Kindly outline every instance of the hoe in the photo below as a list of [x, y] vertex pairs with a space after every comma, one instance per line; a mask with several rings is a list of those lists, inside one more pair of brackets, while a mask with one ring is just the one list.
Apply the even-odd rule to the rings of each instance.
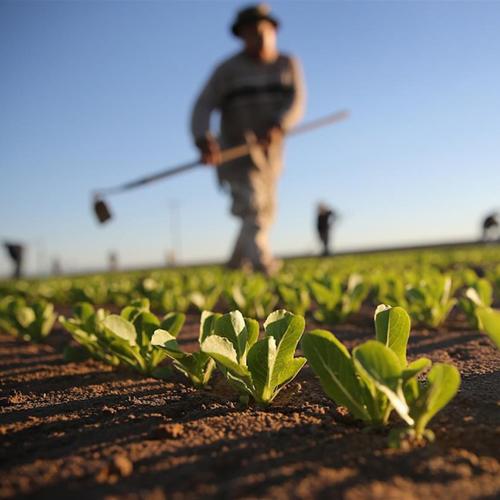
[[[113, 187], [96, 191], [93, 193], [93, 208], [98, 221], [102, 224], [111, 219], [113, 215], [103, 197], [105, 196], [116, 194], [137, 188], [160, 180], [195, 168], [202, 165], [200, 158], [196, 160], [169, 168], [141, 178]], [[262, 151], [254, 136], [249, 136], [246, 143], [227, 149], [221, 152], [222, 159], [221, 165], [230, 161], [250, 154], [254, 155], [262, 154]], [[349, 116], [349, 111], [340, 111], [306, 123], [291, 130], [288, 135], [296, 135], [344, 120]]]

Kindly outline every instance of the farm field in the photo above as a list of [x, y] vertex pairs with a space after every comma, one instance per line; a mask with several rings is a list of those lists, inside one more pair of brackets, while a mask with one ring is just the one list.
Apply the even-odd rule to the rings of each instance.
[[[288, 261], [282, 273], [271, 280], [225, 272], [219, 268], [184, 269], [4, 283], [0, 287], [3, 311], [0, 315], [0, 437], [1, 497], [66, 498], [290, 498], [420, 498], [434, 495], [440, 498], [492, 498], [500, 496], [500, 354], [481, 312], [499, 309], [500, 271], [500, 247], [494, 246]], [[457, 393], [428, 423], [436, 439], [401, 439], [398, 447], [390, 446], [390, 432], [402, 424], [399, 411], [392, 411], [385, 425], [373, 425], [353, 416], [352, 411], [328, 397], [316, 374], [314, 360], [306, 353], [308, 362], [267, 405], [248, 393], [241, 393], [230, 383], [220, 356], [211, 378], [202, 388], [196, 388], [179, 368], [159, 372], [158, 367], [172, 366], [167, 356], [156, 367], [127, 363], [121, 344], [87, 344], [68, 330], [68, 319], [84, 329], [74, 305], [83, 301], [115, 313], [132, 304], [145, 315], [145, 305], [133, 301], [147, 298], [152, 312], [160, 318], [168, 312], [185, 313], [185, 323], [175, 336], [180, 353], [200, 352], [199, 332], [202, 309], [224, 313], [237, 309], [260, 323], [260, 342], [267, 337], [261, 325], [271, 311], [283, 308], [306, 320], [303, 341], [315, 329], [329, 330], [350, 351], [375, 338], [374, 314], [379, 303], [394, 306], [377, 314], [408, 311], [412, 326], [406, 349], [409, 363], [426, 356], [435, 366], [453, 365], [462, 379]], [[18, 322], [27, 316], [25, 305], [53, 303], [57, 313], [46, 312], [44, 317], [56, 319], [50, 334], [37, 339], [34, 322], [14, 327], [13, 313]], [[109, 335], [111, 314], [101, 320]], [[425, 388], [425, 371], [418, 376]], [[299, 341], [296, 356], [304, 355]], [[219, 333], [217, 327], [204, 341]], [[147, 344], [149, 354], [158, 352]]]

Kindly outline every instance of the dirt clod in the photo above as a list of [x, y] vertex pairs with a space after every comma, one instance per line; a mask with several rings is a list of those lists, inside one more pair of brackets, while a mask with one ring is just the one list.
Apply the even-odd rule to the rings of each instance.
[[159, 425], [154, 431], [154, 437], [158, 439], [175, 439], [180, 437], [184, 432], [184, 428], [182, 424], [178, 423], [168, 424]]
[[121, 477], [126, 477], [132, 474], [133, 470], [133, 465], [131, 461], [127, 457], [123, 455], [115, 455], [113, 458], [113, 462], [114, 470], [118, 472]]

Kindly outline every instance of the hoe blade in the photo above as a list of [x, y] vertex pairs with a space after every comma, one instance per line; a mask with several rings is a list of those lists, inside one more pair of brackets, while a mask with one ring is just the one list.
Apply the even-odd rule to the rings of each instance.
[[94, 211], [97, 218], [100, 224], [103, 224], [112, 218], [112, 215], [107, 205], [102, 199], [96, 198], [94, 201]]

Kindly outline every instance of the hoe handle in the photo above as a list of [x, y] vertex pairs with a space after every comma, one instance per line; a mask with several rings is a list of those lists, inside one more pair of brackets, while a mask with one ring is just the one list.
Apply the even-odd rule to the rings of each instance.
[[[118, 193], [139, 187], [179, 173], [187, 171], [199, 166], [201, 163], [201, 158], [196, 160], [167, 169], [112, 188], [101, 190], [95, 193], [96, 197], [104, 195]], [[291, 130], [288, 135], [298, 135], [331, 124], [344, 120], [349, 116], [349, 111], [340, 111], [306, 123]], [[221, 165], [238, 158], [248, 155], [250, 151], [250, 146], [246, 143], [221, 151]]]
[[[164, 178], [190, 170], [201, 165], [201, 159], [196, 159], [196, 160], [167, 169], [115, 187], [98, 191], [95, 194], [99, 196], [118, 193], [143, 186], [150, 183], [155, 182]], [[249, 154], [249, 146], [246, 144], [243, 144], [227, 149], [221, 152], [222, 164]]]
[[172, 175], [175, 175], [182, 172], [190, 170], [196, 167], [200, 164], [200, 160], [195, 160], [154, 174], [135, 180], [107, 190], [101, 191], [101, 193], [109, 194], [124, 191], [145, 185], [156, 181]]

